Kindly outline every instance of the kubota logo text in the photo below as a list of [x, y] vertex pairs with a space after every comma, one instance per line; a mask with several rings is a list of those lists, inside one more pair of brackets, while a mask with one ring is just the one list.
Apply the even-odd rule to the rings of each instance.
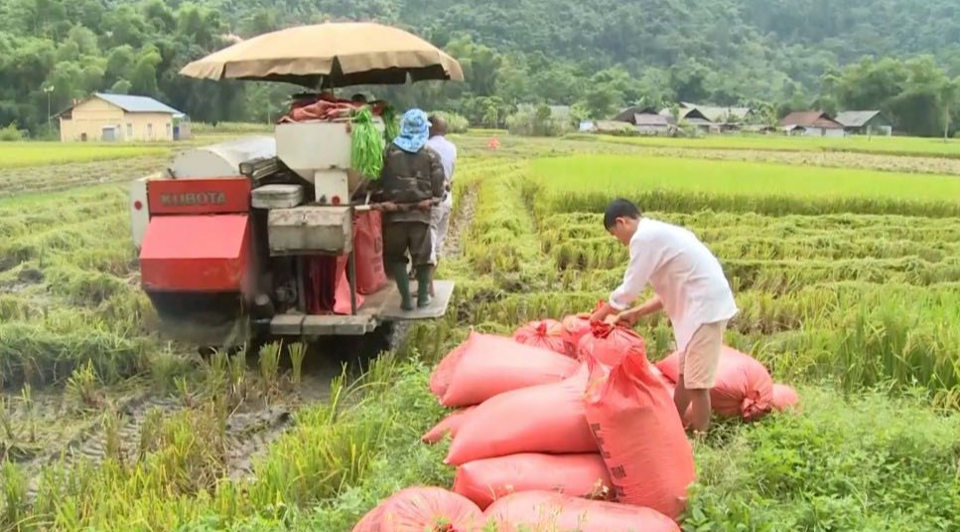
[[223, 192], [215, 192], [184, 193], [176, 194], [161, 194], [160, 201], [163, 206], [177, 207], [215, 205], [225, 205], [227, 201], [227, 195]]

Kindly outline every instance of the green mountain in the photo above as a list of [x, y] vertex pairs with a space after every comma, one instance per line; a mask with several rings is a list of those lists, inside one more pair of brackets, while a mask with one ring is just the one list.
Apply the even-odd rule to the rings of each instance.
[[[401, 103], [445, 107], [466, 114], [475, 121], [500, 121], [518, 102], [579, 103], [580, 112], [602, 117], [619, 106], [640, 101], [655, 105], [678, 100], [720, 104], [768, 104], [774, 112], [814, 105], [831, 109], [855, 102], [894, 112], [890, 99], [917, 90], [936, 97], [939, 115], [951, 114], [951, 79], [960, 74], [960, 0], [591, 0], [505, 0], [489, 2], [454, 0], [201, 0], [192, 2], [149, 0], [0, 0], [0, 126], [15, 121], [34, 130], [46, 121], [45, 83], [55, 85], [54, 107], [60, 108], [94, 89], [155, 95], [203, 120], [263, 120], [281, 110], [283, 89], [261, 85], [223, 84], [216, 87], [180, 78], [175, 73], [186, 62], [224, 45], [223, 35], [235, 34], [246, 37], [288, 25], [331, 20], [376, 20], [407, 28], [448, 49], [462, 60], [469, 77], [466, 87], [429, 87], [385, 91]], [[849, 93], [857, 75], [892, 83], [874, 100]], [[930, 133], [943, 123], [922, 126], [917, 133]]]

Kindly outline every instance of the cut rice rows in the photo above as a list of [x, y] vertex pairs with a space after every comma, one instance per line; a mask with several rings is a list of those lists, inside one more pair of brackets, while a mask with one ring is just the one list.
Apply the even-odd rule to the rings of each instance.
[[[761, 359], [779, 380], [797, 384], [803, 398], [803, 414], [772, 417], [757, 425], [721, 424], [709, 439], [696, 445], [699, 482], [692, 493], [684, 530], [815, 530], [829, 516], [831, 530], [925, 531], [960, 526], [956, 436], [960, 423], [948, 407], [960, 406], [960, 261], [960, 209], [952, 183], [936, 177], [883, 173], [884, 186], [875, 186], [877, 173], [860, 174], [824, 193], [816, 183], [845, 178], [770, 164], [747, 170], [745, 186], [737, 165], [699, 160], [705, 169], [722, 175], [701, 189], [685, 165], [649, 157], [651, 149], [599, 142], [504, 140], [500, 151], [487, 151], [479, 138], [466, 138], [456, 180], [455, 251], [441, 262], [438, 277], [457, 281], [455, 300], [446, 319], [411, 327], [401, 347], [369, 364], [362, 379], [336, 378], [327, 394], [331, 373], [305, 369], [297, 385], [291, 354], [268, 345], [266, 351], [200, 358], [154, 341], [152, 311], [137, 286], [135, 255], [130, 251], [124, 189], [111, 186], [0, 203], [0, 350], [0, 369], [8, 388], [0, 408], [0, 448], [8, 459], [0, 469], [0, 529], [82, 531], [347, 531], [383, 497], [412, 484], [450, 486], [453, 471], [441, 464], [447, 446], [424, 447], [418, 437], [444, 414], [427, 389], [431, 366], [473, 330], [508, 333], [525, 321], [588, 310], [619, 283], [627, 253], [604, 230], [598, 213], [611, 196], [631, 196], [658, 218], [691, 228], [718, 254], [733, 285], [741, 313], [731, 325], [728, 343]], [[662, 316], [639, 326], [654, 359], [672, 351], [672, 330]], [[837, 165], [876, 168], [880, 163], [841, 163], [852, 154], [817, 154]], [[356, 345], [334, 348], [335, 353], [356, 353]], [[601, 156], [568, 157], [585, 151]]]

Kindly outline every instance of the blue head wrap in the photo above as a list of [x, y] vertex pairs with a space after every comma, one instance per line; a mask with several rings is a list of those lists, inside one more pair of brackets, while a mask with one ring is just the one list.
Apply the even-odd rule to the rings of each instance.
[[415, 153], [421, 150], [428, 140], [429, 132], [429, 123], [427, 114], [423, 111], [419, 109], [409, 109], [402, 118], [399, 135], [393, 141], [394, 144], [404, 151], [411, 153]]

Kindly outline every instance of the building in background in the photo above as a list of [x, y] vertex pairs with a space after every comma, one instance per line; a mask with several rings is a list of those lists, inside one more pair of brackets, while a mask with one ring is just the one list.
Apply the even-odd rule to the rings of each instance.
[[76, 103], [69, 109], [59, 114], [61, 142], [71, 142], [100, 141], [104, 142], [155, 141], [171, 141], [189, 136], [189, 120], [184, 114], [152, 98], [137, 96], [96, 93], [89, 98]]
[[846, 111], [838, 113], [836, 121], [840, 123], [848, 134], [887, 136], [892, 136], [893, 130], [893, 124], [877, 110], [875, 111]]
[[795, 112], [790, 114], [780, 121], [779, 127], [788, 134], [793, 135], [821, 137], [841, 137], [845, 136], [844, 127], [827, 113], [822, 111], [805, 111], [803, 112]]

